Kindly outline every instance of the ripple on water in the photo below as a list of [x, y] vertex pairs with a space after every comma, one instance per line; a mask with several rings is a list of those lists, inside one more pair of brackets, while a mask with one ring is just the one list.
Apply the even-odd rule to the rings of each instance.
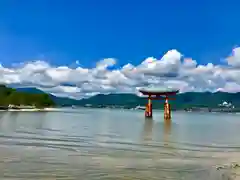
[[[7, 179], [72, 179], [105, 180], [109, 179], [120, 180], [132, 179], [145, 180], [175, 179], [196, 180], [223, 180], [238, 174], [237, 170], [233, 171], [228, 165], [223, 168], [216, 168], [216, 165], [220, 165], [239, 160], [239, 144], [233, 145], [227, 143], [222, 145], [209, 142], [200, 143], [187, 139], [188, 135], [181, 139], [176, 139], [182, 137], [181, 124], [173, 130], [169, 126], [166, 132], [157, 128], [163, 124], [154, 124], [154, 121], [150, 122], [143, 121], [137, 116], [136, 120], [128, 121], [133, 128], [126, 128], [126, 122], [116, 121], [116, 112], [112, 115], [108, 113], [98, 114], [98, 123], [93, 119], [86, 119], [88, 111], [70, 117], [74, 119], [69, 120], [69, 125], [65, 121], [69, 114], [60, 114], [66, 118], [60, 119], [58, 113], [45, 115], [35, 121], [39, 121], [35, 128], [33, 124], [25, 123], [24, 119], [16, 119], [13, 121], [20, 121], [21, 127], [15, 124], [15, 131], [4, 131], [0, 132], [0, 177]], [[167, 139], [162, 138], [160, 133], [167, 133], [172, 133]], [[42, 120], [49, 125], [41, 125]], [[76, 125], [74, 132], [70, 129]], [[5, 128], [9, 126], [5, 120]], [[139, 133], [147, 137], [140, 137]], [[109, 115], [111, 120], [106, 120]], [[64, 123], [64, 127], [59, 126]], [[29, 114], [29, 118], [33, 117]]]

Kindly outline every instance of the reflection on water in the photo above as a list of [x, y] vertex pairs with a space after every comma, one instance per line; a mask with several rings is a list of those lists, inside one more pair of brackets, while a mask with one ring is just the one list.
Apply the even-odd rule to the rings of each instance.
[[164, 143], [167, 147], [169, 141], [169, 137], [171, 134], [171, 125], [172, 121], [170, 120], [164, 120], [164, 131], [163, 129], [164, 135]]
[[[11, 179], [84, 179], [91, 180], [100, 179], [104, 180], [109, 179], [119, 180], [131, 179], [150, 180], [154, 179], [158, 180], [165, 179], [209, 180], [228, 179], [236, 174], [239, 169], [228, 166], [231, 162], [240, 160], [239, 156], [240, 132], [238, 127], [240, 126], [239, 116], [235, 115], [230, 115], [182, 113], [175, 112], [172, 121], [166, 121], [162, 120], [163, 113], [155, 113], [154, 119], [144, 119], [142, 112], [132, 111], [101, 110], [87, 109], [82, 109], [74, 111], [44, 113], [10, 112], [0, 113], [0, 178]], [[226, 163], [225, 167], [216, 169], [216, 165], [222, 165]]]
[[143, 139], [146, 141], [151, 141], [152, 139], [153, 127], [153, 123], [154, 123], [153, 119], [149, 118], [150, 119], [145, 119], [144, 124]]

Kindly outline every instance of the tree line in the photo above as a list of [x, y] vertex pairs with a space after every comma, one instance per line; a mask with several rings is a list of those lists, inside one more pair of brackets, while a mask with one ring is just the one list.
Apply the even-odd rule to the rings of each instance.
[[15, 89], [7, 87], [4, 85], [0, 85], [0, 106], [7, 106], [10, 104], [15, 105], [19, 105], [17, 106], [23, 105], [34, 106], [39, 108], [44, 107], [54, 106], [55, 104], [48, 94], [38, 94], [22, 92], [19, 92]]

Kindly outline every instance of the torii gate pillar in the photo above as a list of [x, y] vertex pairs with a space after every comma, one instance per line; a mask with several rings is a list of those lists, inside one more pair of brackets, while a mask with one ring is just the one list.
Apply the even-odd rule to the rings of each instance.
[[171, 118], [171, 109], [170, 105], [168, 101], [168, 97], [166, 97], [164, 105], [164, 119], [166, 120], [170, 120]]
[[178, 89], [162, 88], [143, 88], [139, 90], [142, 94], [147, 96], [148, 98], [148, 104], [146, 105], [145, 116], [147, 118], [152, 118], [152, 104], [151, 100], [165, 100], [164, 107], [164, 119], [167, 120], [171, 120], [171, 107], [169, 103], [169, 96], [171, 96], [176, 95], [179, 91]]
[[152, 118], [152, 103], [151, 96], [148, 97], [148, 102], [146, 106], [145, 113], [145, 117], [148, 118]]

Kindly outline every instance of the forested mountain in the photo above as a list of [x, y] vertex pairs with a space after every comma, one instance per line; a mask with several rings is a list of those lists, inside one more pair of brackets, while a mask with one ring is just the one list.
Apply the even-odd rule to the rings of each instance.
[[[234, 93], [218, 92], [214, 93], [208, 92], [189, 92], [187, 93], [177, 94], [176, 98], [170, 102], [173, 108], [178, 109], [182, 109], [190, 107], [203, 107], [216, 108], [221, 103], [225, 101], [232, 103], [236, 107], [240, 107], [240, 93]], [[56, 104], [62, 106], [62, 105], [71, 106], [69, 105], [83, 106], [90, 103], [93, 107], [102, 106], [121, 106], [127, 108], [131, 108], [135, 107], [139, 105], [144, 106], [147, 102], [146, 98], [139, 97], [133, 94], [109, 94], [107, 95], [101, 94], [94, 96], [87, 99], [78, 100], [67, 98], [57, 97], [50, 94], [50, 97]], [[23, 88], [17, 90], [26, 92], [30, 93], [31, 92], [45, 93], [35, 88]], [[153, 100], [153, 108], [158, 108], [163, 109], [163, 101], [159, 100]]]
[[[206, 92], [201, 93], [197, 92], [187, 92], [189, 93], [178, 94], [176, 95], [175, 100], [170, 100], [170, 102], [173, 108], [178, 109], [182, 109], [192, 107], [205, 107], [214, 108], [218, 107], [219, 104], [225, 101], [228, 102], [232, 103], [235, 107], [240, 107], [240, 93], [232, 93], [218, 92], [214, 93]], [[130, 108], [135, 107], [139, 105], [143, 106], [147, 103], [147, 99], [139, 97], [133, 94], [112, 94], [106, 95], [101, 94], [82, 100], [81, 104], [92, 104], [93, 106], [100, 105], [106, 105], [108, 106], [113, 105], [124, 106]], [[153, 100], [153, 108], [158, 108], [162, 109], [163, 107], [163, 100]]]
[[[58, 97], [51, 94], [48, 94], [50, 99], [58, 106], [67, 106], [76, 105], [80, 102], [77, 100], [65, 97]], [[46, 94], [45, 92], [36, 88], [31, 88], [32, 87], [28, 88], [17, 88], [16, 90], [19, 92], [23, 92], [31, 94]]]
[[43, 107], [54, 106], [55, 104], [48, 94], [44, 93], [30, 93], [17, 91], [16, 89], [11, 88], [7, 87], [4, 85], [0, 85], [0, 106], [8, 106], [9, 104], [18, 105], [34, 105], [37, 107]]

